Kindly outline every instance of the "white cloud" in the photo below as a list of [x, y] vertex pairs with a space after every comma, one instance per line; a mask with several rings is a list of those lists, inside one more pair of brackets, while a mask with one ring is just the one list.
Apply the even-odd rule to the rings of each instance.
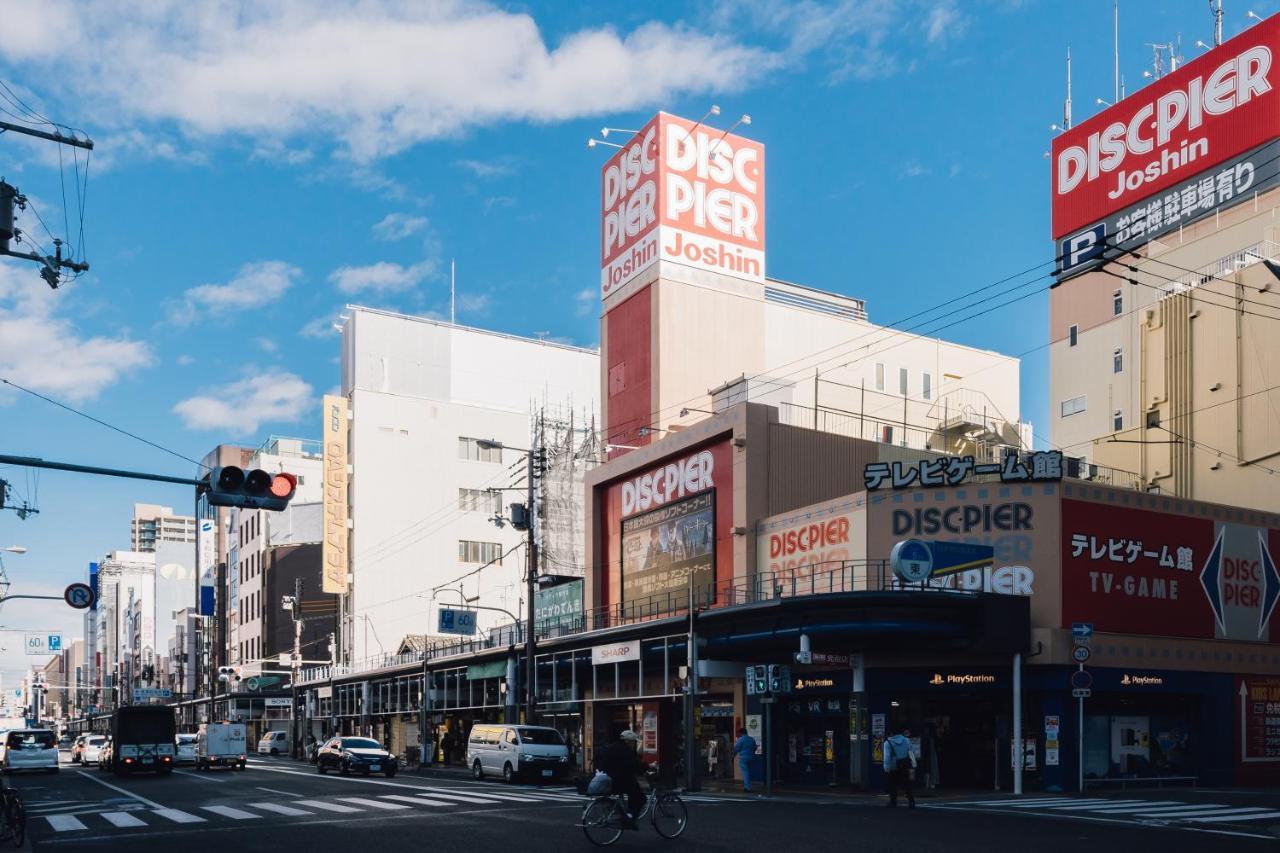
[[34, 264], [16, 263], [0, 265], [0, 375], [33, 390], [75, 403], [92, 399], [130, 373], [153, 363], [153, 355], [147, 344], [130, 338], [126, 331], [111, 335], [84, 336], [73, 322], [60, 313], [65, 302], [72, 297], [73, 289], [65, 288], [54, 292], [42, 281]]
[[962, 35], [968, 24], [967, 20], [959, 11], [952, 2], [942, 2], [930, 9], [926, 21], [926, 41], [931, 44], [945, 41], [951, 38]]
[[492, 305], [492, 299], [490, 295], [486, 294], [464, 294], [457, 297], [457, 310], [476, 315], [484, 315], [488, 313]]
[[576, 313], [579, 316], [587, 316], [595, 309], [596, 305], [597, 291], [593, 288], [584, 288], [575, 294], [575, 300], [577, 304]]
[[470, 159], [457, 160], [457, 165], [473, 173], [476, 177], [484, 179], [508, 176], [515, 172], [514, 163], [508, 158], [498, 158], [485, 161]]
[[563, 33], [549, 44], [531, 14], [501, 9], [475, 0], [409, 4], [400, 0], [343, 0], [264, 4], [233, 0], [212, 5], [175, 0], [137, 0], [91, 5], [73, 0], [43, 0], [38, 14], [7, 10], [0, 59], [22, 66], [30, 75], [52, 75], [47, 88], [71, 90], [78, 96], [84, 123], [120, 126], [146, 122], [175, 123], [192, 137], [234, 134], [252, 138], [293, 139], [320, 126], [335, 134], [352, 160], [365, 163], [424, 141], [455, 136], [474, 127], [514, 121], [548, 122], [653, 107], [682, 96], [737, 91], [767, 75], [781, 61], [772, 51], [746, 45], [732, 32], [715, 31], [704, 23], [642, 23], [624, 32], [606, 26]]
[[915, 160], [909, 160], [903, 163], [901, 171], [902, 176], [908, 178], [924, 177], [931, 174], [931, 170], [926, 166]]
[[188, 325], [205, 315], [216, 317], [232, 312], [258, 308], [278, 300], [301, 276], [301, 269], [281, 261], [263, 261], [246, 264], [241, 267], [233, 278], [225, 284], [203, 284], [186, 291], [181, 302], [169, 305], [168, 315], [171, 322], [180, 325]]
[[273, 339], [265, 337], [257, 337], [255, 340], [256, 345], [262, 350], [267, 353], [275, 353], [279, 351], [279, 343]]
[[414, 288], [424, 279], [436, 272], [439, 263], [430, 259], [407, 266], [390, 262], [382, 262], [361, 266], [343, 266], [333, 271], [328, 278], [343, 294], [353, 294], [365, 291], [381, 294], [401, 292]]
[[319, 339], [339, 334], [334, 327], [337, 317], [336, 311], [335, 313], [314, 318], [306, 323], [298, 332], [300, 336], [313, 339]]
[[177, 357], [176, 362], [180, 366], [189, 366], [195, 363], [196, 360], [192, 355], [184, 354]]
[[198, 430], [218, 430], [234, 436], [253, 434], [263, 423], [290, 423], [298, 421], [314, 403], [313, 387], [292, 372], [273, 369], [260, 373], [250, 369], [246, 378], [207, 390], [204, 394], [185, 399], [173, 406], [172, 411], [180, 417], [188, 428]]
[[425, 217], [394, 212], [387, 214], [384, 218], [374, 225], [372, 229], [374, 237], [379, 240], [388, 242], [401, 240], [421, 231], [428, 226], [429, 220]]

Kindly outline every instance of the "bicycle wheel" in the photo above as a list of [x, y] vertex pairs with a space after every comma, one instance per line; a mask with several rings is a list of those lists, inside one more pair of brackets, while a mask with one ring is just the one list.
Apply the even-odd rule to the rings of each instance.
[[622, 833], [623, 814], [616, 801], [611, 798], [603, 797], [592, 800], [583, 811], [582, 826], [584, 833], [590, 841], [598, 846], [607, 846], [617, 841]]
[[25, 807], [20, 797], [16, 792], [12, 792], [6, 799], [6, 820], [9, 825], [10, 836], [16, 849], [22, 847], [25, 841], [26, 823], [26, 816]]
[[655, 830], [662, 836], [669, 839], [675, 838], [682, 834], [687, 825], [687, 808], [678, 795], [674, 794], [658, 795], [653, 807], [651, 821]]

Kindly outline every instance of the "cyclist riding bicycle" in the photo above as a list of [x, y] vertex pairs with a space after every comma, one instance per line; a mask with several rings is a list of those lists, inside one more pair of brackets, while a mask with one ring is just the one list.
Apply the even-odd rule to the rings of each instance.
[[637, 751], [639, 736], [633, 731], [628, 729], [621, 732], [618, 738], [601, 752], [596, 763], [597, 769], [611, 778], [613, 794], [625, 794], [627, 798], [627, 828], [637, 829], [636, 818], [644, 807], [646, 796], [640, 787], [638, 777], [646, 772], [647, 766], [638, 756]]

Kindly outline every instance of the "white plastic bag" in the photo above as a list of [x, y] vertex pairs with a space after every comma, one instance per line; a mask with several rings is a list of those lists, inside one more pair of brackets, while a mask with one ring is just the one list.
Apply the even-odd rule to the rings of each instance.
[[610, 794], [612, 790], [612, 781], [608, 774], [601, 771], [597, 771], [587, 786], [587, 794], [591, 796], [605, 796]]

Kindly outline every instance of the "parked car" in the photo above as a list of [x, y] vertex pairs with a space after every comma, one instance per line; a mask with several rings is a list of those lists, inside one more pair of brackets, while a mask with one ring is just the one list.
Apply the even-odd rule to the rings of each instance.
[[324, 774], [329, 770], [337, 770], [343, 775], [348, 775], [354, 770], [366, 775], [372, 772], [382, 772], [389, 778], [394, 776], [398, 768], [398, 760], [386, 750], [378, 742], [368, 738], [354, 737], [331, 738], [317, 753], [317, 769], [320, 774]]
[[90, 736], [86, 735], [81, 735], [75, 739], [71, 749], [71, 759], [72, 763], [81, 763], [86, 740]]
[[197, 734], [178, 734], [176, 740], [176, 745], [175, 764], [196, 764]]
[[521, 777], [536, 779], [552, 779], [561, 777], [570, 771], [568, 746], [557, 730], [547, 727], [515, 725], [474, 725], [468, 742], [467, 757], [474, 779], [483, 779], [486, 773], [500, 774], [505, 781], [511, 782]]
[[104, 735], [86, 735], [82, 746], [81, 755], [81, 761], [83, 765], [87, 766], [91, 764], [95, 765], [99, 764], [102, 749], [108, 738]]
[[55, 733], [48, 729], [22, 729], [9, 732], [5, 738], [5, 751], [1, 766], [5, 775], [17, 770], [42, 770], [55, 773], [58, 769], [58, 751]]
[[259, 741], [257, 747], [257, 753], [262, 754], [278, 755], [290, 752], [287, 731], [267, 731]]

